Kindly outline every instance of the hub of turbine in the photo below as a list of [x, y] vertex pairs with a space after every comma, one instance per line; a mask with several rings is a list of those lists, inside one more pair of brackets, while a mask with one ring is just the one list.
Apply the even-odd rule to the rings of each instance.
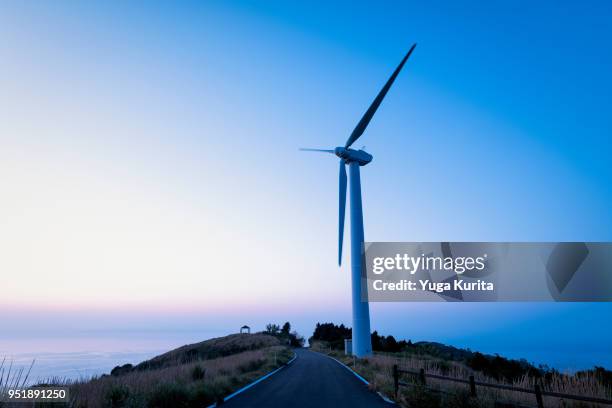
[[351, 162], [357, 162], [361, 167], [371, 162], [373, 158], [373, 156], [366, 152], [362, 150], [356, 150], [348, 148], [342, 147], [336, 147], [333, 152], [340, 158], [344, 160], [347, 164]]

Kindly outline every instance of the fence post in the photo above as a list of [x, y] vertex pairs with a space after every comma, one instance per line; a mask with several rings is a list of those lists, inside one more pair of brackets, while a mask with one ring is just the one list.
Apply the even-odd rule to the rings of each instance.
[[476, 387], [474, 377], [473, 375], [470, 375], [469, 378], [470, 391], [470, 395], [473, 397], [476, 397]]
[[535, 394], [538, 408], [544, 408], [543, 401], [541, 390], [539, 384], [536, 383], [534, 387], [535, 391]]
[[419, 373], [419, 377], [422, 384], [424, 385], [426, 384], [426, 380], [425, 371], [423, 368], [421, 368]]
[[399, 385], [399, 376], [398, 367], [396, 363], [393, 367], [393, 371], [394, 389], [394, 395], [397, 400]]

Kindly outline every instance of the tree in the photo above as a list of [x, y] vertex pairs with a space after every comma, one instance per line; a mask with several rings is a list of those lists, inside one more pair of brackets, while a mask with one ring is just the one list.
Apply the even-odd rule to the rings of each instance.
[[291, 325], [289, 322], [285, 322], [281, 328], [279, 325], [271, 323], [266, 326], [266, 330], [263, 333], [274, 336], [280, 339], [284, 344], [288, 344], [294, 347], [303, 347], [304, 343], [304, 338], [295, 331], [291, 332]]
[[398, 352], [402, 350], [407, 344], [404, 340], [397, 342], [395, 338], [391, 335], [387, 336], [380, 336], [377, 331], [374, 331], [371, 336], [372, 348], [374, 351], [393, 352]]
[[395, 338], [391, 335], [390, 335], [385, 338], [385, 339], [383, 343], [383, 350], [387, 352], [399, 352], [400, 350], [399, 346]]
[[371, 338], [372, 350], [377, 351], [382, 351], [382, 345], [381, 338], [376, 330], [371, 334]]
[[351, 329], [346, 327], [342, 324], [338, 326], [332, 323], [317, 323], [314, 333], [309, 339], [309, 343], [313, 344], [313, 341], [321, 341], [328, 342], [331, 347], [335, 349], [344, 349], [344, 339], [351, 338]]
[[295, 331], [289, 335], [290, 337], [290, 341], [291, 341], [290, 345], [294, 347], [303, 347], [306, 340]]
[[280, 331], [280, 326], [276, 324], [268, 323], [270, 324], [266, 325], [266, 333], [269, 334], [274, 335], [278, 335]]

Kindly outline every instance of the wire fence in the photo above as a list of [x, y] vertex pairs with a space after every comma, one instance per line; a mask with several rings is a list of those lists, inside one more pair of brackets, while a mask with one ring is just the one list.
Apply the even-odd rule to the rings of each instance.
[[535, 398], [538, 408], [544, 408], [544, 397], [546, 396], [565, 399], [607, 405], [612, 405], [612, 400], [586, 396], [568, 394], [546, 391], [542, 390], [539, 384], [535, 384], [533, 389], [506, 385], [475, 381], [474, 376], [470, 376], [466, 379], [451, 377], [428, 373], [427, 374], [423, 368], [418, 371], [399, 369], [397, 365], [393, 365], [393, 371], [394, 389], [395, 397], [397, 398], [400, 386], [410, 386], [415, 384], [405, 382], [400, 380], [401, 374], [407, 374], [416, 378], [421, 385], [427, 386], [427, 378], [465, 384], [469, 386], [469, 392], [471, 397], [477, 397], [477, 387], [485, 387], [509, 391], [536, 395]]

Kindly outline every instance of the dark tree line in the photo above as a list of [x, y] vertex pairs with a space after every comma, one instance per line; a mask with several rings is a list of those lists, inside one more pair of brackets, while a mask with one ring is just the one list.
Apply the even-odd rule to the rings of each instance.
[[392, 335], [386, 336], [380, 336], [376, 330], [371, 335], [372, 347], [373, 351], [390, 352], [400, 352], [412, 345], [410, 341], [401, 340], [397, 341]]
[[[338, 326], [332, 323], [317, 323], [313, 335], [309, 338], [309, 342], [318, 341], [322, 341], [327, 342], [332, 349], [340, 350], [344, 349], [344, 339], [351, 339], [352, 333], [351, 328], [345, 327], [342, 323]], [[398, 341], [392, 336], [380, 336], [376, 330], [371, 334], [372, 346], [374, 351], [389, 352], [397, 352], [401, 351], [410, 344], [404, 340]]]
[[342, 324], [338, 326], [332, 323], [317, 323], [313, 335], [308, 340], [311, 345], [315, 341], [323, 341], [329, 343], [330, 348], [340, 350], [344, 349], [344, 340], [352, 337], [352, 330], [346, 327]]

